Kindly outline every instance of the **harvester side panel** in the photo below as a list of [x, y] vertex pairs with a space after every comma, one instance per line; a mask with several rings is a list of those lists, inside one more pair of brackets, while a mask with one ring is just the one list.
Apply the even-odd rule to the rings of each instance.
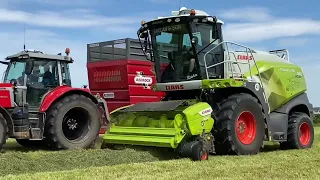
[[[271, 112], [279, 108], [297, 96], [305, 92], [307, 89], [305, 78], [301, 67], [288, 63], [285, 61], [281, 62], [263, 61], [257, 61], [257, 65], [260, 73], [261, 78]], [[256, 80], [258, 80], [257, 71], [255, 67], [252, 70], [252, 74]], [[248, 72], [245, 76], [249, 76]]]

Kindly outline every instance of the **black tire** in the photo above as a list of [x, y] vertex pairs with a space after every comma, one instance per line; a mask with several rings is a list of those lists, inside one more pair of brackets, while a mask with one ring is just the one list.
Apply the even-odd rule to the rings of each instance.
[[[218, 103], [214, 110], [213, 115], [215, 122], [212, 133], [214, 134], [215, 138], [215, 149], [217, 154], [223, 155], [227, 154], [234, 155], [251, 155], [259, 153], [261, 148], [263, 144], [265, 133], [265, 118], [262, 107], [256, 98], [248, 94], [244, 93], [240, 93], [238, 94], [234, 94], [229, 96], [225, 99]], [[237, 129], [237, 125], [238, 119], [240, 122], [240, 114], [246, 118], [241, 118], [241, 122], [245, 123], [246, 120], [250, 126], [251, 123], [251, 128], [247, 128], [251, 131], [253, 138], [249, 139], [249, 135], [244, 135], [243, 138], [248, 140], [247, 142], [241, 141], [238, 137]]]
[[44, 141], [42, 140], [32, 140], [34, 141], [27, 139], [16, 139], [16, 142], [20, 144], [21, 146], [29, 148], [35, 148], [44, 147]]
[[[304, 149], [311, 148], [314, 140], [314, 130], [313, 123], [311, 119], [307, 114], [300, 112], [294, 112], [296, 113], [292, 113], [289, 117], [288, 124], [288, 129], [287, 140], [286, 142], [282, 142], [280, 143], [281, 149]], [[300, 139], [300, 134], [301, 132], [302, 134], [301, 135], [305, 135], [303, 139]]]
[[0, 114], [0, 151], [1, 151], [6, 142], [6, 141], [8, 138], [8, 136], [9, 128], [8, 128], [6, 119], [4, 118], [2, 114]]
[[203, 143], [199, 141], [192, 147], [192, 151], [191, 158], [193, 161], [201, 161], [208, 160], [209, 154], [209, 153], [204, 147]]
[[[96, 140], [99, 136], [100, 126], [101, 128], [99, 113], [97, 106], [88, 98], [82, 95], [74, 94], [65, 97], [54, 104], [50, 109], [47, 114], [47, 118], [45, 126], [45, 133], [47, 145], [52, 149], [73, 149], [78, 148], [82, 149], [93, 148]], [[67, 124], [73, 121], [74, 125], [80, 125], [74, 127], [74, 131], [70, 130], [71, 125]], [[71, 137], [76, 135], [78, 137]]]

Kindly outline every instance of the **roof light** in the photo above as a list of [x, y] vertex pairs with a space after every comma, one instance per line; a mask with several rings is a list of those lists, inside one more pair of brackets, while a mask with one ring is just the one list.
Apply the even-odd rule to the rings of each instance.
[[66, 48], [65, 52], [68, 56], [70, 52], [70, 48]]
[[142, 27], [146, 22], [144, 20], [142, 20], [141, 25]]
[[192, 16], [194, 16], [196, 13], [194, 9], [191, 9], [190, 14]]
[[213, 22], [213, 20], [214, 22], [213, 17], [207, 17], [207, 20], [211, 22]]

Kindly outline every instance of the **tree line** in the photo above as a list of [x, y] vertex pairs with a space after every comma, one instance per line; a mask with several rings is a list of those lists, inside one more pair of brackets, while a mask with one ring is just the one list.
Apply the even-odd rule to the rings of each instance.
[[312, 116], [314, 116], [313, 121], [315, 124], [320, 124], [320, 115], [318, 114], [314, 115]]

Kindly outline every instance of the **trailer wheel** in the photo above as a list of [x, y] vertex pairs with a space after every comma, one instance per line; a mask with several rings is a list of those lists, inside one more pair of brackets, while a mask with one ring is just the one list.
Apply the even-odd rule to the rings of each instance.
[[311, 119], [307, 114], [300, 112], [296, 112], [289, 116], [288, 127], [288, 131], [287, 140], [286, 142], [282, 142], [280, 143], [281, 149], [302, 149], [311, 148], [312, 145], [314, 140], [314, 131], [313, 124]]
[[45, 130], [46, 140], [49, 147], [55, 149], [67, 149], [82, 148], [80, 149], [92, 148], [96, 141], [98, 137], [100, 129], [100, 121], [99, 112], [95, 104], [88, 98], [84, 96], [76, 94], [72, 94], [74, 95], [67, 96], [60, 100], [51, 107], [47, 114], [47, 120], [45, 126]]
[[217, 154], [227, 154], [246, 155], [250, 155], [259, 153], [261, 146], [262, 148], [265, 133], [264, 114], [261, 105], [256, 98], [248, 94], [244, 93], [230, 95], [228, 98], [219, 103], [214, 115], [216, 119], [212, 133], [215, 134], [215, 146]]

